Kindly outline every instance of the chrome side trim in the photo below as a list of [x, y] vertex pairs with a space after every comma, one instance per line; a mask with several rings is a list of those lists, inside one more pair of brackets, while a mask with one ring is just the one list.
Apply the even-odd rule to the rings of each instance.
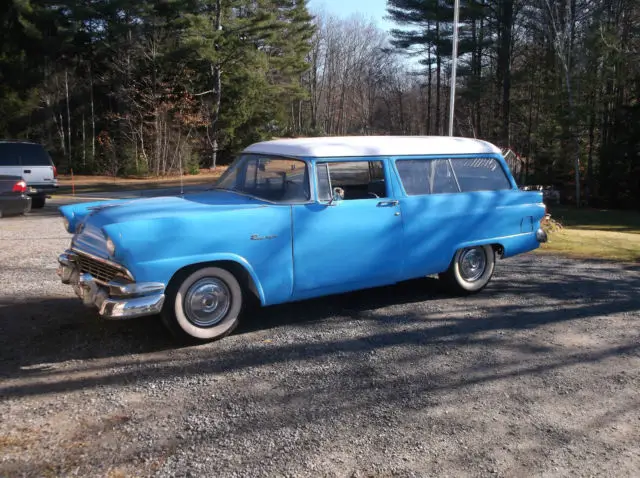
[[109, 260], [95, 255], [82, 250], [76, 247], [72, 247], [71, 251], [77, 254], [83, 255], [92, 259], [110, 266], [115, 268], [121, 271], [126, 277], [132, 281], [136, 281], [130, 271], [121, 265], [115, 262]]

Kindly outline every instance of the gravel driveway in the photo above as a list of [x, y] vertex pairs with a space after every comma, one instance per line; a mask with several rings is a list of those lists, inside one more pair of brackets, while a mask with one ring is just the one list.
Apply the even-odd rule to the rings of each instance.
[[234, 335], [208, 345], [178, 348], [155, 318], [105, 323], [80, 304], [68, 287], [58, 283], [55, 257], [70, 241], [50, 207], [30, 217], [0, 219], [0, 476], [208, 476], [212, 477], [307, 476], [367, 477], [408, 476], [640, 476], [640, 266], [561, 259], [530, 254], [500, 262], [493, 283], [479, 295], [464, 299], [450, 298], [439, 292], [437, 280], [427, 278], [385, 288], [264, 309], [253, 314]]

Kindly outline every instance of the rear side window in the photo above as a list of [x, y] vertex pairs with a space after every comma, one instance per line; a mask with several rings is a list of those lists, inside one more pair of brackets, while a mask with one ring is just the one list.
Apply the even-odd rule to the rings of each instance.
[[451, 161], [455, 174], [461, 189], [464, 192], [502, 190], [511, 189], [511, 185], [503, 169], [498, 161], [494, 158], [473, 158], [465, 159], [459, 158]]
[[52, 164], [50, 157], [46, 150], [40, 145], [36, 144], [16, 143], [0, 143], [0, 166], [51, 166]]
[[511, 189], [511, 185], [499, 162], [494, 158], [454, 158], [456, 159], [410, 160], [400, 160], [396, 161], [397, 168], [405, 190], [408, 195], [417, 195], [500, 190]]
[[436, 159], [434, 160], [398, 160], [396, 163], [404, 188], [408, 195], [418, 195], [431, 194], [452, 193], [459, 192], [455, 177], [448, 159]]

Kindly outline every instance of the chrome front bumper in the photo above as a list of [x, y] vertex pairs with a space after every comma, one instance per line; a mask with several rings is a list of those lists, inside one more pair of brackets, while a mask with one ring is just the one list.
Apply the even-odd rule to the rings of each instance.
[[95, 278], [90, 274], [81, 272], [76, 262], [77, 254], [71, 251], [66, 251], [58, 257], [59, 266], [57, 272], [63, 283], [72, 285], [76, 293], [87, 307], [96, 307], [100, 316], [106, 319], [126, 319], [157, 314], [161, 311], [165, 298], [164, 292], [165, 286], [161, 283], [138, 283], [115, 279], [105, 284]]

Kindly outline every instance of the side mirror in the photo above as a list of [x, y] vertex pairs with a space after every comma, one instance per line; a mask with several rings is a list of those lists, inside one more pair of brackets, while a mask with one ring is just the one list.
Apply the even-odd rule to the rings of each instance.
[[339, 187], [334, 187], [332, 193], [332, 197], [328, 204], [329, 206], [333, 206], [338, 205], [340, 201], [344, 200], [344, 191], [343, 189]]

